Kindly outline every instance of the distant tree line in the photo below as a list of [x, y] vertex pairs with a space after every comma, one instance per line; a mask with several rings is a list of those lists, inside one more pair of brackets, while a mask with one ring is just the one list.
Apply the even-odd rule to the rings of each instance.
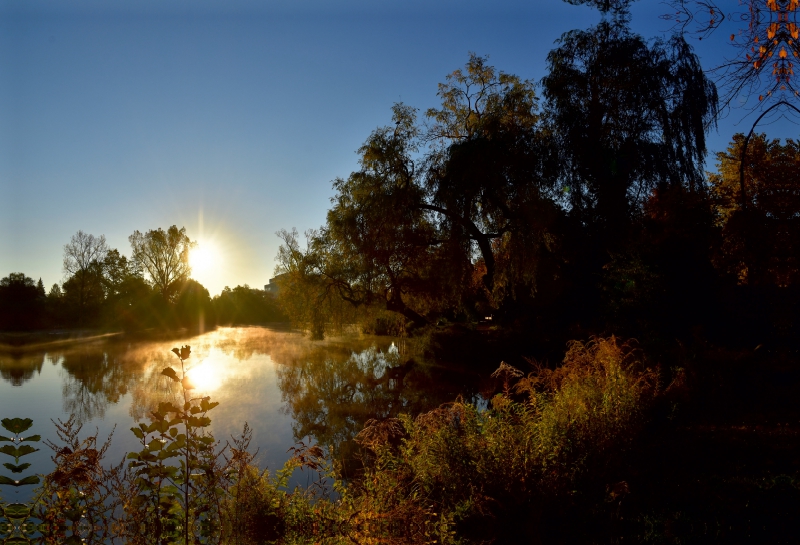
[[101, 328], [118, 330], [167, 329], [180, 327], [202, 329], [221, 324], [274, 322], [286, 320], [272, 294], [246, 285], [223, 289], [221, 294], [212, 298], [207, 289], [191, 277], [188, 253], [194, 245], [183, 228], [173, 226], [166, 230], [160, 228], [142, 233], [136, 231], [129, 238], [132, 247], [131, 258], [108, 246], [104, 236], [97, 237], [79, 230], [64, 247], [63, 269], [66, 279], [46, 291], [41, 279], [36, 281], [22, 273], [12, 273], [0, 280], [0, 331], [23, 331], [58, 328]]
[[538, 85], [490, 66], [486, 58], [472, 54], [464, 69], [454, 71], [439, 88], [440, 107], [429, 109], [420, 122], [415, 108], [396, 103], [390, 125], [376, 129], [359, 150], [360, 169], [333, 182], [335, 194], [324, 226], [305, 233], [305, 245], [296, 231], [282, 231], [277, 272], [285, 275], [279, 297], [295, 321], [319, 337], [352, 312], [364, 322], [395, 320], [404, 331], [442, 322], [473, 323], [491, 316], [494, 323], [522, 331], [534, 341], [563, 341], [607, 332], [657, 341], [703, 338], [750, 345], [797, 336], [798, 272], [800, 205], [798, 201], [798, 144], [792, 140], [784, 145], [757, 134], [747, 155], [742, 188], [738, 176], [743, 136], [736, 135], [729, 151], [718, 154], [718, 173], [705, 176], [706, 134], [717, 118], [717, 88], [704, 74], [696, 55], [681, 36], [647, 41], [630, 31], [623, 16], [585, 30], [565, 33], [548, 56], [548, 73]]

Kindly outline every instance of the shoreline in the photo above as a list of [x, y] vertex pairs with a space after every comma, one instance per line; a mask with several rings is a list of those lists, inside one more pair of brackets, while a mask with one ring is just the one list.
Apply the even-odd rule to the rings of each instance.
[[164, 340], [173, 337], [184, 337], [188, 334], [192, 336], [198, 335], [215, 330], [219, 327], [264, 327], [272, 329], [290, 329], [289, 323], [281, 322], [271, 322], [256, 324], [233, 324], [221, 326], [214, 326], [203, 331], [184, 328], [171, 330], [148, 329], [136, 331], [113, 331], [94, 329], [60, 329], [19, 332], [0, 331], [0, 352], [15, 352], [37, 350], [44, 348], [124, 338], [135, 340], [160, 339]]

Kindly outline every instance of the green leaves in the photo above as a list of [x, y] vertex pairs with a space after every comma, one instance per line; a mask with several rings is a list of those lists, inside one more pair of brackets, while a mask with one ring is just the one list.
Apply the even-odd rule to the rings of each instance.
[[36, 484], [40, 483], [40, 477], [33, 475], [25, 477], [19, 480], [14, 480], [5, 476], [0, 475], [0, 485], [20, 486], [27, 485]]
[[[33, 420], [29, 418], [22, 419], [20, 418], [15, 418], [11, 419], [5, 418], [0, 420], [0, 424], [3, 428], [12, 433], [16, 435], [20, 434], [30, 428], [33, 424]], [[4, 438], [4, 440], [10, 440], [5, 438]]]
[[16, 465], [9, 463], [5, 463], [2, 465], [14, 473], [20, 473], [32, 465], [29, 463], [24, 463], [20, 465]]
[[0, 512], [2, 512], [5, 517], [12, 519], [20, 519], [29, 516], [31, 510], [29, 506], [25, 504], [19, 503], [13, 503], [0, 508]]
[[10, 445], [3, 445], [0, 449], [0, 453], [6, 454], [13, 457], [18, 460], [22, 456], [38, 451], [39, 449], [34, 448], [29, 445], [22, 445], [19, 447], [14, 447]]

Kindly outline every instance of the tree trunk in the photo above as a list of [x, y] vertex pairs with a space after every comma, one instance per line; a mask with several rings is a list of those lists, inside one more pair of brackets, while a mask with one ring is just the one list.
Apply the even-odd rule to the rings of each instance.
[[397, 312], [401, 314], [408, 319], [412, 321], [415, 327], [421, 327], [429, 324], [428, 320], [406, 305], [403, 300], [399, 289], [392, 289], [386, 303], [386, 310]]

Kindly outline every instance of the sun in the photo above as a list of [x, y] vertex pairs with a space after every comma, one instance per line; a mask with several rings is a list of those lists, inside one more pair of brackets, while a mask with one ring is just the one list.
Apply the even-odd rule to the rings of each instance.
[[215, 246], [209, 242], [201, 242], [189, 252], [189, 262], [192, 270], [193, 276], [205, 276], [214, 269], [219, 262], [218, 259], [219, 255]]

